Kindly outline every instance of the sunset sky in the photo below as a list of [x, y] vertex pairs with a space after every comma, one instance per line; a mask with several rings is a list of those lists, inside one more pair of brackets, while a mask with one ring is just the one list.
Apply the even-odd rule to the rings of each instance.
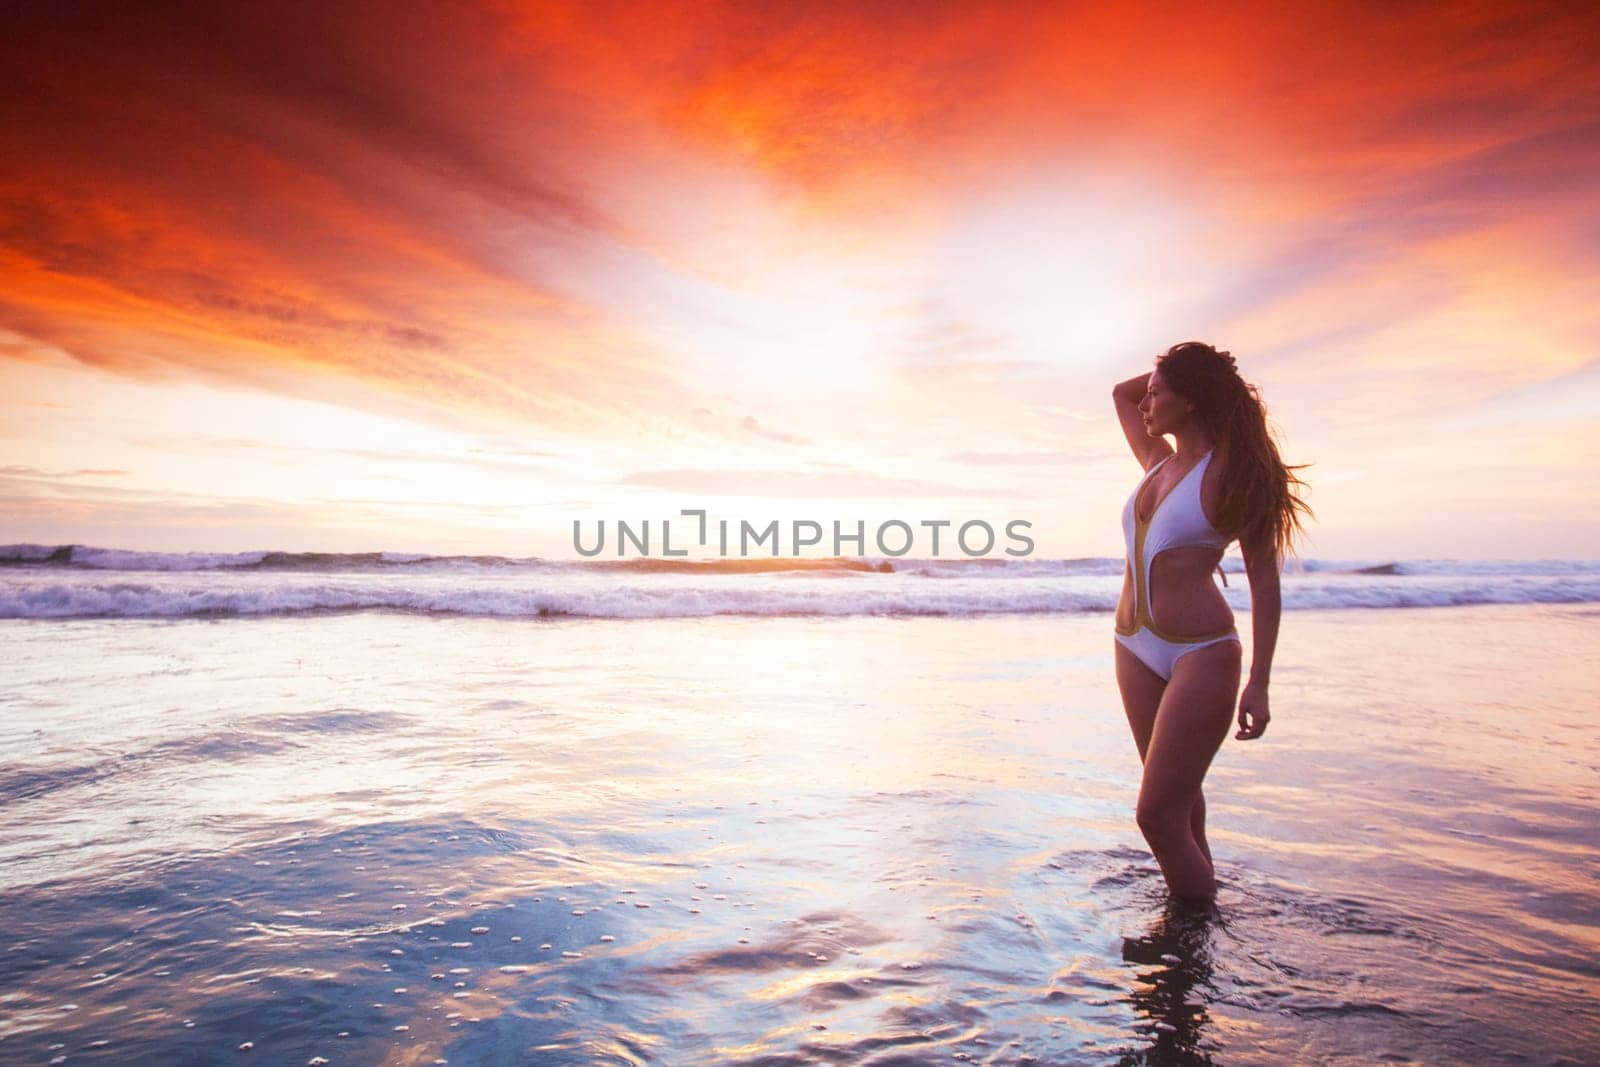
[[1121, 555], [1120, 505], [1140, 474], [1111, 413], [1110, 389], [1173, 342], [1200, 338], [1230, 349], [1266, 398], [1289, 461], [1307, 463], [1317, 521], [1302, 554], [1332, 559], [1594, 557], [1600, 509], [1600, 20], [1593, 4], [1336, 4], [1283, 7], [1040, 3], [503, 3], [15, 5], [0, 42], [0, 540], [160, 549], [392, 550], [570, 556], [572, 519], [662, 518], [696, 506], [733, 519], [1029, 519], [1041, 556]]

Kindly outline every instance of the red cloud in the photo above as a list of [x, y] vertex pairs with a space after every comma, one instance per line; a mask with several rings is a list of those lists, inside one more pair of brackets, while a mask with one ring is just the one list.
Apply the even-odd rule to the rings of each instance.
[[1589, 202], [1567, 175], [1595, 169], [1600, 71], [1589, 54], [1597, 23], [1588, 5], [1293, 9], [1264, 20], [1256, 7], [878, 4], [759, 5], [732, 3], [430, 5], [28, 5], [11, 16], [0, 66], [0, 325], [99, 365], [133, 373], [191, 373], [308, 388], [325, 376], [431, 402], [560, 420], [598, 418], [677, 390], [663, 344], [613, 315], [632, 295], [608, 280], [619, 257], [672, 268], [685, 227], [662, 218], [715, 167], [747, 172], [813, 211], [889, 216], [913, 203], [958, 212], [963, 192], [1007, 169], [1041, 164], [1162, 173], [1204, 188], [1236, 215], [1237, 239], [1320, 221], [1383, 229], [1399, 241], [1505, 210], [1508, 196]]

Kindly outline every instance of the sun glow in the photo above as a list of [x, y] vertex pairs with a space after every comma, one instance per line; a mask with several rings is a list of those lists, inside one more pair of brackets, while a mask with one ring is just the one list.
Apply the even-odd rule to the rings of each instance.
[[[795, 13], [689, 1], [640, 18], [625, 5], [492, 5], [482, 10], [386, 8], [384, 47], [359, 47], [371, 26], [344, 6], [216, 8], [206, 33], [112, 5], [89, 16], [35, 4], [0, 44], [0, 159], [0, 389], [23, 399], [3, 413], [5, 539], [205, 548], [408, 539], [513, 551], [557, 543], [575, 507], [619, 508], [636, 517], [681, 504], [812, 511], [848, 516], [863, 498], [919, 512], [1036, 517], [1043, 554], [1113, 555], [1128, 458], [1104, 395], [1172, 342], [1198, 337], [1230, 347], [1290, 435], [1291, 458], [1345, 471], [1386, 469], [1384, 446], [1402, 428], [1419, 484], [1446, 484], [1459, 464], [1457, 426], [1484, 426], [1478, 451], [1517, 459], [1476, 492], [1519, 505], [1522, 556], [1583, 542], [1570, 497], [1591, 471], [1582, 441], [1548, 454], [1520, 443], [1529, 408], [1551, 398], [1573, 425], [1595, 416], [1593, 195], [1595, 78], [1585, 17], [1554, 10], [1512, 21], [1491, 8], [1366, 13], [1359, 34], [1322, 9], [1271, 17], [1225, 5], [1154, 16], [1129, 8], [828, 6]], [[1422, 508], [1376, 526], [1384, 489], [1351, 478], [1318, 511], [1322, 551], [1388, 557], [1397, 537], [1462, 555], [1504, 552], [1508, 536]]]

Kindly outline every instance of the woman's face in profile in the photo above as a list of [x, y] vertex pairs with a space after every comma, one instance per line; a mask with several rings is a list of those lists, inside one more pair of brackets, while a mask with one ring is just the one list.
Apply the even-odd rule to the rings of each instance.
[[1150, 436], [1159, 436], [1176, 432], [1183, 425], [1192, 409], [1192, 405], [1167, 387], [1158, 371], [1151, 374], [1146, 394], [1138, 407], [1144, 419], [1147, 432]]

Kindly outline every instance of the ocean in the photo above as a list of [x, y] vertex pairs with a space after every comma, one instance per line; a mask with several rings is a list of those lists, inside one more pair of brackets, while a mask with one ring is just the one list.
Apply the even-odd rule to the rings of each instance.
[[[180, 618], [375, 611], [505, 617], [663, 618], [711, 616], [1078, 614], [1115, 611], [1125, 565], [1121, 558], [1058, 560], [1010, 559], [758, 558], [700, 561], [654, 558], [579, 561], [387, 553], [163, 553], [24, 544], [0, 546], [0, 618]], [[1283, 582], [1284, 610], [1458, 606], [1496, 603], [1575, 604], [1600, 602], [1600, 561], [1310, 561], [1294, 561]], [[1237, 557], [1222, 566], [1232, 577], [1224, 592], [1235, 611], [1249, 610], [1248, 589]]]
[[[1173, 910], [1132, 818], [1140, 768], [1112, 678], [1112, 621], [1122, 561], [580, 562], [360, 554], [164, 554], [32, 545], [0, 548], [0, 802], [7, 818], [0, 839], [0, 1060], [7, 1063], [1144, 1064], [1591, 1063], [1600, 1040], [1600, 734], [1600, 562], [1310, 561], [1287, 576], [1267, 735], [1224, 744], [1205, 786], [1220, 888], [1214, 914]], [[1236, 571], [1227, 590], [1249, 653], [1248, 590]]]

